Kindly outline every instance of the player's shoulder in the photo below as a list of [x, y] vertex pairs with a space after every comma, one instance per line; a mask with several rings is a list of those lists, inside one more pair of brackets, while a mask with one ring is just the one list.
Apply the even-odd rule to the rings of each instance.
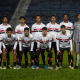
[[51, 22], [50, 22], [45, 25], [47, 26], [51, 25]]
[[74, 22], [74, 25], [78, 24], [78, 20], [77, 22]]
[[20, 27], [20, 25], [19, 23], [16, 27], [16, 28]]
[[31, 25], [33, 26], [31, 27], [35, 27], [36, 23], [35, 23]]
[[61, 25], [65, 22], [63, 21], [59, 23], [61, 24], [59, 25]]
[[45, 26], [45, 24], [41, 22], [41, 24], [44, 28]]
[[25, 27], [29, 27], [28, 28], [30, 27], [26, 24], [25, 23]]
[[68, 23], [72, 25], [73, 25], [73, 23], [69, 21]]
[[33, 35], [30, 33], [29, 34], [29, 35], [32, 39]]
[[12, 37], [16, 38], [17, 36], [14, 34], [12, 34]]
[[11, 27], [11, 25], [9, 24], [6, 25], [9, 27]]

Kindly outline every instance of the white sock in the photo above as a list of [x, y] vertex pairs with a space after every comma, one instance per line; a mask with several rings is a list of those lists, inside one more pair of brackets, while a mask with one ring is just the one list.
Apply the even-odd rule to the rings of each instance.
[[79, 62], [79, 54], [77, 54], [76, 59], [76, 66], [78, 66]]

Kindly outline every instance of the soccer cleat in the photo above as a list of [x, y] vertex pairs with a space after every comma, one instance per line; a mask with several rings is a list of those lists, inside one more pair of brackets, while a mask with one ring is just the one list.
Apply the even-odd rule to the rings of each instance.
[[34, 66], [31, 66], [31, 69], [35, 69]]
[[49, 69], [53, 70], [53, 67], [51, 66], [50, 65]]
[[75, 66], [74, 69], [78, 69], [78, 66]]
[[12, 68], [9, 64], [7, 67], [8, 68]]
[[58, 70], [60, 68], [56, 66], [55, 70]]
[[13, 69], [16, 69], [16, 66], [14, 66]]
[[61, 69], [62, 69], [62, 66], [58, 67]]
[[21, 66], [18, 66], [17, 69], [21, 69]]
[[73, 70], [74, 68], [75, 67], [69, 66], [69, 68]]
[[6, 69], [6, 66], [5, 66], [1, 69]]
[[34, 65], [34, 68], [36, 68], [36, 65]]
[[38, 65], [37, 67], [36, 65], [36, 69], [39, 69]]
[[2, 69], [1, 65], [0, 68], [1, 69]]
[[45, 65], [44, 64], [44, 69], [48, 69], [49, 68]]

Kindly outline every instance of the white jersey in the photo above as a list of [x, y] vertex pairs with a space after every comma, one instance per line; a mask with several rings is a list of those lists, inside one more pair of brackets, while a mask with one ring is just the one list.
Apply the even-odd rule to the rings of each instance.
[[10, 24], [4, 25], [3, 26], [3, 22], [0, 26], [0, 34], [5, 34], [6, 33], [6, 29], [12, 26], [8, 25]]
[[66, 27], [66, 31], [70, 33], [72, 37], [74, 28], [73, 23], [72, 23], [68, 21], [68, 23], [65, 23], [64, 21], [60, 23], [60, 26], [63, 25], [67, 26]]
[[1, 40], [0, 45], [0, 51], [1, 49], [2, 44], [4, 49], [5, 48], [7, 47], [4, 45], [9, 45], [7, 46], [12, 45], [14, 46], [13, 49], [16, 49], [17, 43], [16, 35], [14, 34], [10, 35], [12, 36], [10, 37], [9, 38], [7, 34], [3, 35], [1, 35], [0, 38], [0, 42]]
[[34, 44], [33, 35], [31, 34], [30, 33], [28, 37], [25, 37], [25, 35], [21, 35], [19, 41], [19, 51], [22, 51], [22, 47], [31, 47], [31, 51], [33, 51]]
[[38, 24], [36, 23], [32, 25], [31, 31], [33, 36], [34, 36], [34, 40], [36, 41], [38, 36], [42, 31], [42, 28], [46, 26], [42, 23], [40, 25], [36, 25]]
[[[59, 24], [55, 23], [56, 24], [51, 24], [51, 22], [46, 25], [46, 26], [48, 30], [48, 34], [49, 33], [53, 40], [53, 42], [56, 42], [56, 38], [58, 32], [60, 32], [60, 28]], [[53, 39], [54, 38], [55, 36], [55, 39]]]
[[24, 33], [24, 28], [27, 27], [29, 28], [30, 27], [25, 24], [26, 25], [22, 26], [21, 25], [20, 23], [17, 27], [16, 25], [15, 32], [15, 33], [19, 41], [19, 38], [22, 33], [23, 35]]
[[56, 39], [57, 39], [57, 49], [58, 51], [60, 46], [62, 48], [66, 48], [70, 47], [71, 51], [72, 49], [72, 43], [71, 34], [67, 32], [65, 33], [67, 34], [63, 35], [62, 32], [59, 32]]
[[37, 40], [37, 48], [46, 49], [47, 48], [51, 48], [51, 43], [52, 39], [48, 33], [45, 38], [42, 33], [38, 35]]

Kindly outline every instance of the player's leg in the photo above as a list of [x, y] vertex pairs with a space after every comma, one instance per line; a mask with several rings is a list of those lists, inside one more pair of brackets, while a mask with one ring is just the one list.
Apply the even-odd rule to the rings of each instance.
[[12, 53], [13, 51], [13, 61], [14, 67], [12, 68], [16, 69], [16, 53], [13, 49]]
[[33, 52], [35, 53], [34, 58], [35, 65], [34, 66], [36, 69], [36, 54], [37, 46], [37, 42], [34, 42], [34, 47]]
[[6, 69], [6, 54], [7, 54], [6, 50], [7, 49], [3, 50], [3, 63], [5, 68], [3, 69]]
[[17, 58], [16, 56], [17, 65], [19, 65], [19, 43], [17, 46]]
[[70, 69], [74, 69], [73, 66], [73, 56], [70, 51], [70, 48], [65, 49], [67, 50], [69, 58], [69, 67]]
[[37, 50], [36, 53], [36, 69], [39, 69], [39, 57], [41, 50]]
[[41, 55], [43, 62], [44, 68], [47, 69], [49, 68], [45, 65], [45, 55], [44, 54], [45, 50], [43, 48], [41, 51]]
[[57, 53], [57, 51], [56, 42], [52, 42], [52, 47], [54, 48], [55, 58], [55, 65], [56, 65]]
[[27, 53], [27, 49], [26, 47], [24, 51], [25, 63], [25, 68], [29, 67], [28, 66], [28, 58]]
[[78, 69], [79, 62], [79, 58], [80, 48], [80, 43], [75, 43], [75, 47], [76, 57], [76, 64], [75, 69]]
[[[55, 69], [58, 70], [59, 68], [59, 63], [61, 62], [62, 63], [62, 57], [63, 53], [65, 50], [65, 48], [59, 48], [60, 52], [57, 56], [56, 63], [57, 65]], [[61, 65], [60, 69], [61, 67], [62, 69], [62, 64]]]
[[49, 62], [48, 60], [49, 67], [48, 68], [53, 70], [52, 63], [52, 51], [47, 50], [48, 52]]

